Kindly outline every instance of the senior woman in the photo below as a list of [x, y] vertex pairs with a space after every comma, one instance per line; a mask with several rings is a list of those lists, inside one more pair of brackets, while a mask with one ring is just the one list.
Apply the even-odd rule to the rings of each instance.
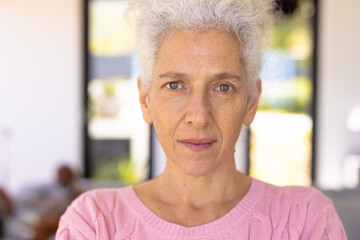
[[141, 74], [138, 80], [139, 97], [144, 119], [148, 124], [152, 124], [167, 157], [167, 163], [164, 172], [158, 177], [138, 186], [112, 190], [106, 189], [87, 192], [73, 202], [62, 217], [56, 239], [204, 239], [323, 239], [346, 239], [342, 225], [330, 200], [312, 188], [300, 187], [277, 187], [257, 180], [237, 171], [234, 162], [234, 148], [243, 125], [249, 126], [255, 115], [261, 90], [261, 83], [258, 77], [261, 66], [261, 48], [266, 28], [271, 19], [272, 3], [267, 0], [132, 0], [137, 29], [138, 50]]

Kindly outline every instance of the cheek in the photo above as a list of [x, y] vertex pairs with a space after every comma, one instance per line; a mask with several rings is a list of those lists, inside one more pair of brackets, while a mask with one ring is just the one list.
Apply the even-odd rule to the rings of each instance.
[[175, 131], [181, 120], [184, 107], [181, 101], [172, 99], [164, 99], [159, 96], [158, 97], [154, 96], [152, 104], [151, 111], [154, 127], [159, 138], [167, 138], [172, 136]]
[[173, 122], [173, 121], [181, 116], [181, 112], [183, 111], [184, 107], [181, 101], [174, 99], [163, 99], [165, 100], [156, 99], [152, 109], [152, 116], [159, 122]]
[[245, 106], [244, 102], [239, 99], [231, 99], [233, 100], [228, 100], [224, 102], [217, 102], [212, 104], [213, 114], [215, 121], [223, 136], [224, 140], [230, 138], [232, 142], [234, 138], [236, 141], [239, 134], [243, 123], [245, 111]]

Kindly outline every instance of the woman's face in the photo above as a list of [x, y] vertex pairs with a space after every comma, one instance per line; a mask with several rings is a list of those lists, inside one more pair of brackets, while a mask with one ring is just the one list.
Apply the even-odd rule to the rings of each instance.
[[200, 32], [187, 30], [175, 32], [164, 40], [159, 50], [154, 66], [151, 85], [149, 92], [144, 89], [139, 80], [140, 98], [144, 119], [149, 124], [153, 123], [157, 136], [166, 154], [168, 163], [175, 166], [188, 175], [195, 176], [203, 176], [215, 171], [220, 165], [233, 161], [234, 147], [243, 124], [248, 125], [252, 122], [257, 108], [257, 99], [250, 103], [248, 99], [246, 74], [241, 54], [241, 46], [237, 39], [232, 34], [215, 30]]

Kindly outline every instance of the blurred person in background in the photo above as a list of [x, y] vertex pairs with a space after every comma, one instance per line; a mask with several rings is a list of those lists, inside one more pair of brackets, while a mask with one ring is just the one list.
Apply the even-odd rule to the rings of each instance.
[[10, 217], [13, 213], [13, 203], [9, 196], [8, 195], [4, 190], [0, 188], [0, 239], [4, 237], [5, 235], [5, 225], [8, 217]]
[[75, 186], [75, 178], [74, 174], [72, 170], [69, 166], [63, 165], [58, 168], [57, 173], [57, 181], [55, 185], [50, 188], [46, 195], [40, 202], [38, 206], [39, 219], [34, 228], [35, 232], [34, 240], [46, 240], [53, 235], [56, 231], [59, 221], [60, 217], [65, 211], [67, 207], [80, 193]]
[[[57, 228], [60, 217], [65, 211], [70, 204], [81, 192], [76, 185], [77, 179], [75, 176], [74, 172], [68, 165], [62, 165], [57, 168], [54, 183], [46, 184], [42, 186], [30, 187], [23, 190], [17, 198], [14, 198], [14, 203], [12, 207], [14, 213], [12, 217], [8, 218], [8, 222], [6, 226], [5, 236], [10, 239], [20, 239], [24, 240], [28, 239], [39, 240], [47, 240], [54, 236]], [[1, 200], [0, 202], [0, 210], [1, 208]]]
[[153, 126], [167, 158], [165, 170], [159, 177], [137, 186], [117, 189], [104, 189], [87, 192], [73, 202], [61, 219], [56, 239], [199, 239], [322, 239], [347, 239], [341, 222], [331, 201], [315, 189], [306, 187], [279, 187], [263, 182], [237, 171], [234, 160], [235, 145], [244, 125], [249, 126], [252, 122], [257, 110], [261, 89], [259, 74], [261, 67], [262, 45], [271, 22], [274, 6], [270, 0], [132, 0], [132, 15], [135, 19], [141, 76], [138, 80], [139, 96], [144, 120]]

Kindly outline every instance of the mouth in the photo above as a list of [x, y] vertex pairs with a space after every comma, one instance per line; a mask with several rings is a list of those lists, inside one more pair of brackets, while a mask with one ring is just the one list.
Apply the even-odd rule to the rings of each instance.
[[209, 148], [215, 143], [218, 141], [214, 139], [204, 138], [200, 138], [202, 139], [189, 139], [179, 140], [178, 142], [193, 151], [203, 151]]

